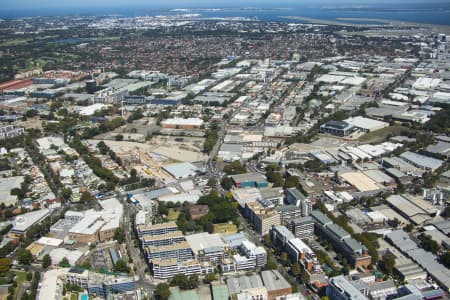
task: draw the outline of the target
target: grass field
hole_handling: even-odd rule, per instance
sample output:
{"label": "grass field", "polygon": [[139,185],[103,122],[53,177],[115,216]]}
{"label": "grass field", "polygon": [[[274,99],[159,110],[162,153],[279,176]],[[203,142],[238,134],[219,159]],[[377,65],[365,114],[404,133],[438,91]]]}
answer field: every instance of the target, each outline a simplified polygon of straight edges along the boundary
{"label": "grass field", "polygon": [[387,140],[389,136],[404,135],[412,130],[408,128],[403,126],[397,125],[393,125],[395,126],[391,126],[372,132],[368,133],[364,135],[359,138],[359,142],[366,143],[381,143]]}

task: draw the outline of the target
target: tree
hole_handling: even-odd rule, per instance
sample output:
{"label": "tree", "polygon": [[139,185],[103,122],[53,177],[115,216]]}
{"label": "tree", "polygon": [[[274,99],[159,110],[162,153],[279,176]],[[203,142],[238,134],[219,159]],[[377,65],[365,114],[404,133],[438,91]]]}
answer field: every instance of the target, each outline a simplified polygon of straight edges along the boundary
{"label": "tree", "polygon": [[115,140],[118,141],[122,141],[124,137],[123,136],[122,134],[119,134],[115,136]]}
{"label": "tree", "polygon": [[226,176],[222,178],[221,183],[222,187],[226,190],[230,190],[233,186],[233,182],[231,178],[227,176]]}
{"label": "tree", "polygon": [[296,277],[300,275],[301,273],[301,267],[298,261],[296,262],[292,265],[291,271],[292,275]]}
{"label": "tree", "polygon": [[117,242],[121,244],[125,242],[125,233],[123,229],[122,228],[118,228],[115,232],[113,239],[116,240],[117,240]]}
{"label": "tree", "polygon": [[117,272],[124,273],[129,273],[130,270],[127,264],[123,259],[119,259],[114,266],[114,270]]}
{"label": "tree", "polygon": [[52,262],[51,258],[49,254],[46,254],[43,258],[42,263],[42,267],[44,268],[48,268],[52,263]]}
{"label": "tree", "polygon": [[393,271],[393,269],[395,265],[395,258],[392,254],[388,253],[387,253],[383,255],[381,262],[381,266],[385,273],[389,275],[391,275]]}
{"label": "tree", "polygon": [[61,192],[62,197],[66,200],[67,200],[71,197],[72,193],[72,192],[71,188],[63,188]]}
{"label": "tree", "polygon": [[66,268],[70,267],[70,264],[67,258],[65,257],[60,261],[59,266],[59,267],[64,268]]}
{"label": "tree", "polygon": [[204,278],[203,281],[205,284],[209,284],[214,281],[216,280],[216,275],[213,273],[209,273],[211,274],[207,274]]}
{"label": "tree", "polygon": [[30,251],[26,249],[21,249],[20,251],[19,249],[17,256],[17,260],[20,264],[25,265],[30,265],[33,260],[33,257]]}
{"label": "tree", "polygon": [[189,279],[185,274],[181,273],[177,274],[175,274],[172,278],[170,282],[170,286],[177,286],[181,288],[182,289],[189,289],[190,285]]}
{"label": "tree", "polygon": [[89,191],[86,191],[82,192],[82,193],[80,197],[80,202],[86,203],[90,202],[94,200],[94,198],[91,193],[87,192]]}
{"label": "tree", "polygon": [[3,274],[9,271],[11,263],[11,260],[8,258],[0,258],[0,274]]}
{"label": "tree", "polygon": [[155,292],[154,290],[154,295],[157,300],[166,300],[169,298],[170,294],[169,285],[166,283],[159,283],[156,287]]}
{"label": "tree", "polygon": [[450,268],[450,251],[446,251],[440,258],[442,263],[448,268]]}
{"label": "tree", "polygon": [[199,283],[199,278],[197,274],[193,274],[189,276],[189,288],[192,289],[196,289],[198,287]]}

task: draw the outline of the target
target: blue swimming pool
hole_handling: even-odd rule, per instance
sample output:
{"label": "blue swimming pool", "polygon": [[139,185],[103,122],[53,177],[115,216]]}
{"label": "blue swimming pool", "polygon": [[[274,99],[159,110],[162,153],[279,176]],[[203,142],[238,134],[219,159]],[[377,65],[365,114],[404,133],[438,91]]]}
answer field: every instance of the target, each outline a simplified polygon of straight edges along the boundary
{"label": "blue swimming pool", "polygon": [[88,294],[82,294],[81,296],[81,300],[88,300]]}

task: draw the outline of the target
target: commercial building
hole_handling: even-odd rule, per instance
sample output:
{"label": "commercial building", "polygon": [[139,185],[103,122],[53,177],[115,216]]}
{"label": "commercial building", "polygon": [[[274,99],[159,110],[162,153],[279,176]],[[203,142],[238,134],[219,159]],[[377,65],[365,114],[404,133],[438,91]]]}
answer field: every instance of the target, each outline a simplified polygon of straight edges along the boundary
{"label": "commercial building", "polygon": [[315,230],[316,234],[321,235],[331,242],[335,248],[343,254],[352,267],[356,268],[361,266],[364,267],[368,267],[371,263],[371,257],[368,253],[368,249],[359,242],[352,238],[350,234],[341,227],[334,223],[325,215],[316,209],[311,215],[315,222]]}
{"label": "commercial building", "polygon": [[367,118],[360,116],[356,116],[358,117],[352,117],[345,120],[343,121],[350,125],[364,132],[370,132],[378,130],[389,126],[389,123]]}
{"label": "commercial building", "polygon": [[178,227],[176,223],[174,222],[169,222],[165,223],[150,225],[141,225],[137,226],[137,229],[138,237],[141,238],[144,236],[162,235],[177,231]]}
{"label": "commercial building", "polygon": [[144,248],[145,254],[150,263],[153,259],[167,259],[171,258],[175,259],[179,262],[185,261],[193,259],[193,252],[191,247],[188,242],[183,241],[183,242],[160,246],[149,246]]}
{"label": "commercial building", "polygon": [[247,187],[255,187],[259,188],[268,187],[268,182],[266,178],[262,174],[258,173],[246,173],[244,174],[232,175],[231,178],[235,186],[240,188]]}
{"label": "commercial building", "polygon": [[308,216],[305,217],[297,218],[291,221],[288,225],[289,230],[293,232],[295,237],[302,239],[312,239],[314,236],[314,221],[312,217]]}
{"label": "commercial building", "polygon": [[186,240],[185,239],[185,238],[181,231],[176,231],[170,232],[166,234],[156,235],[146,235],[141,238],[142,244],[143,247],[156,246],[161,246],[170,245],[176,243],[180,243]]}
{"label": "commercial building", "polygon": [[367,297],[362,293],[353,285],[342,275],[334,277],[329,280],[329,284],[326,291],[329,298],[335,300],[367,300]]}
{"label": "commercial building", "polygon": [[325,133],[337,136],[344,137],[348,136],[356,130],[358,129],[352,125],[342,121],[328,121],[328,122],[322,125],[321,125],[319,130],[321,133]]}
{"label": "commercial building", "polygon": [[13,125],[7,125],[5,126],[1,126],[0,129],[0,140],[2,140],[15,137],[22,135],[25,131],[24,128],[15,126]]}
{"label": "commercial building", "polygon": [[116,231],[120,226],[123,214],[123,205],[115,198],[111,198],[99,202],[103,209],[98,211],[93,210],[89,210],[77,215],[73,214],[69,211],[65,213],[69,217],[75,217],[78,221],[69,231],[69,238],[78,242],[86,244],[93,243],[98,241],[103,242],[110,240],[112,240]]}
{"label": "commercial building", "polygon": [[34,211],[20,215],[15,218],[13,222],[13,228],[10,230],[9,235],[12,238],[19,238],[25,236],[27,231],[35,224],[39,223],[51,214],[51,210],[47,209],[42,209],[40,210]]}
{"label": "commercial building", "polygon": [[192,274],[205,275],[214,272],[214,268],[211,264],[205,263],[200,263],[195,259],[179,262],[175,258],[169,259],[154,259],[151,264],[154,278],[163,280],[172,278],[175,274],[183,274],[187,276],[194,275]]}
{"label": "commercial building", "polygon": [[254,226],[256,232],[262,235],[268,233],[272,226],[281,224],[281,215],[276,209],[272,208],[264,208],[259,202],[255,201],[256,202],[251,202],[246,204],[245,212],[248,218],[250,223]]}
{"label": "commercial building", "polygon": [[294,205],[282,205],[284,206],[279,206],[275,209],[279,212],[281,220],[281,224],[286,225],[286,226],[293,220],[297,218],[301,217],[301,208]]}

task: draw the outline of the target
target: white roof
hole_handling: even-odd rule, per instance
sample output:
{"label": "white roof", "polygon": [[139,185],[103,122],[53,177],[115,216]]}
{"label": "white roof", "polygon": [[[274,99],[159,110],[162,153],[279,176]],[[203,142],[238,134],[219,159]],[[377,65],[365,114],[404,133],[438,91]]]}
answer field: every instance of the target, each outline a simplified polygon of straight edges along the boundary
{"label": "white roof", "polygon": [[50,149],[50,148],[52,144],[58,147],[65,145],[64,141],[62,137],[44,137],[36,140],[37,144],[38,143],[40,150],[43,150]]}
{"label": "white roof", "polygon": [[189,125],[200,126],[204,124],[204,122],[202,119],[198,118],[189,118],[185,119],[181,118],[169,118],[171,119],[167,119],[161,122],[162,124],[179,125]]}
{"label": "white roof", "polygon": [[441,79],[436,78],[420,77],[422,78],[418,78],[414,84],[413,87],[417,89],[429,89],[437,87],[441,81]]}
{"label": "white roof", "polygon": [[54,238],[46,237],[41,237],[36,243],[47,246],[52,246],[57,247],[63,243],[63,240]]}
{"label": "white roof", "polygon": [[356,116],[358,117],[351,117],[343,121],[345,122],[359,128],[362,128],[370,131],[379,129],[390,126],[389,125],[389,123],[384,122],[364,117],[360,116]]}
{"label": "white roof", "polygon": [[24,180],[24,176],[13,176],[15,177],[1,178],[0,181],[0,203],[4,203],[7,207],[8,206],[17,202],[17,196],[13,195],[11,195],[11,190],[15,188],[20,188],[21,184]]}
{"label": "white roof", "polygon": [[299,238],[296,238],[289,240],[288,243],[291,244],[294,248],[303,253],[308,254],[314,254],[314,253],[311,248],[300,239]]}
{"label": "white roof", "polygon": [[201,250],[208,248],[218,247],[222,248],[226,245],[225,244],[221,238],[221,234],[211,234],[207,232],[201,232],[203,233],[199,233],[185,236],[186,240],[191,247],[194,253],[198,253]]}
{"label": "white roof", "polygon": [[389,218],[385,216],[382,212],[378,211],[373,211],[371,212],[367,212],[367,216],[374,222],[383,222],[384,220],[388,220]]}
{"label": "white roof", "polygon": [[85,116],[89,116],[93,115],[96,111],[101,110],[108,107],[107,105],[100,103],[96,103],[91,105],[77,108],[77,112],[81,115]]}
{"label": "white roof", "polygon": [[21,215],[17,216],[14,221],[14,226],[12,230],[25,232],[27,229],[47,216],[50,215],[51,211],[50,209],[42,209],[40,210],[34,211]]}

